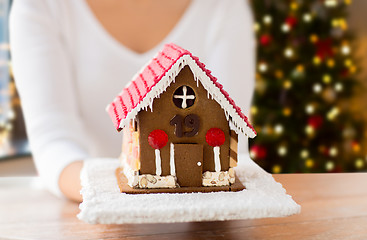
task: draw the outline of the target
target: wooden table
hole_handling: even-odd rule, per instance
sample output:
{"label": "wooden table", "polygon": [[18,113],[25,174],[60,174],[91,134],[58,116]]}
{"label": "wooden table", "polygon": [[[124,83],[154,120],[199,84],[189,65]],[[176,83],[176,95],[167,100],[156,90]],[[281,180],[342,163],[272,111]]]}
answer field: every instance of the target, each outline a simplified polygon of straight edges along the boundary
{"label": "wooden table", "polygon": [[275,179],[283,184],[287,190],[302,207],[302,213],[292,217],[219,222],[207,222],[164,224],[121,225],[90,225],[77,220],[76,215],[79,211],[77,204],[64,200],[58,199],[33,183],[36,178],[0,178],[0,239],[117,239],[121,238],[134,239],[267,239],[367,239],[367,173],[347,173],[343,174],[290,174],[274,175]]}

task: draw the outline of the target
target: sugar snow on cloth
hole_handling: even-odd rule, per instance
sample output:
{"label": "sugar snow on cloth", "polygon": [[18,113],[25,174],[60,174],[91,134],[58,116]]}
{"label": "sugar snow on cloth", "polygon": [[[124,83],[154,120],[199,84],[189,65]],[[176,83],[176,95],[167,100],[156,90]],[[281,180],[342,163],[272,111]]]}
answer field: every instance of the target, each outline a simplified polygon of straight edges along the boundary
{"label": "sugar snow on cloth", "polygon": [[113,224],[134,223],[160,223],[202,221],[209,221],[279,217],[286,216],[299,213],[301,208],[284,189],[281,184],[276,182],[273,177],[262,169],[248,157],[240,156],[239,165],[235,168],[237,176],[245,186],[245,190],[238,192],[187,193],[161,194],[130,194],[120,193],[115,175],[115,171],[119,164],[119,160],[109,159],[98,159],[85,162],[81,174],[83,202],[79,205],[81,210],[77,218],[89,223]]}

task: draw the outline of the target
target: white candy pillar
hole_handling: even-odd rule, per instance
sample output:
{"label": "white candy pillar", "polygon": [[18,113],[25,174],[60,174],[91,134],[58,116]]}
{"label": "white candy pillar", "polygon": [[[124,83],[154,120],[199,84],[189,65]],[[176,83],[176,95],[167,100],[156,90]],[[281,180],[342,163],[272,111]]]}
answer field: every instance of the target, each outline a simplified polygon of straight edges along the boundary
{"label": "white candy pillar", "polygon": [[213,148],[214,154],[214,155],[215,171],[218,172],[222,171],[221,170],[220,155],[220,148],[221,147],[217,146]]}
{"label": "white candy pillar", "polygon": [[215,172],[219,172],[221,171],[220,152],[220,146],[224,144],[225,140],[225,135],[223,131],[221,129],[217,128],[212,128],[208,130],[205,137],[206,137],[206,141],[209,145],[213,147],[214,156]]}
{"label": "white candy pillar", "polygon": [[148,142],[152,148],[153,147],[155,150],[155,156],[156,174],[157,176],[161,176],[162,172],[161,162],[160,149],[164,147],[167,144],[168,140],[168,136],[163,130],[157,129],[158,130],[154,130],[149,134],[148,138]]}
{"label": "white candy pillar", "polygon": [[156,174],[157,176],[161,176],[162,171],[161,168],[161,162],[160,151],[159,149],[155,149],[155,160],[156,170]]}

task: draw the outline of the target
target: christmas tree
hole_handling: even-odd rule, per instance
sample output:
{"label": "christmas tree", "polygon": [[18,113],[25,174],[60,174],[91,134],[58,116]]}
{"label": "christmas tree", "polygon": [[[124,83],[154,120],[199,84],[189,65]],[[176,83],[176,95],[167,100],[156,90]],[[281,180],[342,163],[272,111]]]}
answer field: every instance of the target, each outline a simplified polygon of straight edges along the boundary
{"label": "christmas tree", "polygon": [[257,67],[255,96],[251,110],[252,120],[258,133],[257,137],[250,142],[250,153],[252,158],[269,172],[277,173],[286,172],[328,172],[361,171],[366,170],[367,166],[362,140],[365,133],[363,119],[358,113],[352,112],[348,101],[360,86],[357,80],[358,66],[352,54],[352,36],[349,31],[346,20],[346,9],[351,0],[257,0],[252,2],[255,18],[255,30],[258,43],[257,54]]}

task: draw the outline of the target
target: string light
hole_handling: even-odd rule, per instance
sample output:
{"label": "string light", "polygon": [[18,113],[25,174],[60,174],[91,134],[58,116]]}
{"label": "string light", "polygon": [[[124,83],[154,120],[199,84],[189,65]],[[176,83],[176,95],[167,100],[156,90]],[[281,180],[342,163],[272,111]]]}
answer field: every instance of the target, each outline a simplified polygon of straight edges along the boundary
{"label": "string light", "polygon": [[284,54],[287,58],[291,58],[293,56],[293,52],[292,48],[287,48],[284,50]]}
{"label": "string light", "polygon": [[350,53],[350,47],[347,45],[343,45],[341,49],[342,54],[345,55],[349,55]]}
{"label": "string light", "polygon": [[278,69],[278,70],[275,71],[275,77],[279,79],[283,78],[284,74],[283,75],[283,71],[282,71]]}
{"label": "string light", "polygon": [[275,133],[280,134],[283,132],[283,126],[280,124],[276,124],[278,125],[275,125],[274,129]]}
{"label": "string light", "polygon": [[256,22],[253,27],[255,32],[258,32],[260,29],[260,24]]}
{"label": "string light", "polygon": [[268,68],[267,64],[265,62],[261,62],[259,65],[259,67],[258,67],[260,72],[266,72]]}
{"label": "string light", "polygon": [[272,168],[272,172],[276,174],[281,172],[282,170],[281,166],[279,165],[274,165]]}
{"label": "string light", "polygon": [[291,81],[287,80],[285,80],[283,84],[283,86],[285,89],[289,89],[293,86],[292,85]]}
{"label": "string light", "polygon": [[348,26],[346,21],[344,20],[346,19],[340,18],[336,18],[332,19],[331,23],[332,27],[337,28],[339,28],[345,31],[346,29],[347,31]]}
{"label": "string light", "polygon": [[262,128],[264,129],[262,129],[264,134],[271,135],[273,132],[273,128],[272,130],[271,126],[267,125]]}
{"label": "string light", "polygon": [[259,94],[263,94],[265,91],[267,87],[267,83],[260,77],[259,76],[261,75],[257,74],[256,73],[257,78],[256,76],[256,83],[255,88],[256,92],[261,93]]}
{"label": "string light", "polygon": [[353,151],[357,153],[358,152],[361,150],[360,144],[356,143],[355,142],[352,146]]}
{"label": "string light", "polygon": [[251,159],[256,159],[257,155],[255,151],[251,150],[250,151],[250,155]]}
{"label": "string light", "polygon": [[325,164],[325,169],[328,171],[332,171],[335,167],[335,165],[333,161],[327,161]]}
{"label": "string light", "polygon": [[300,65],[297,65],[296,69],[299,73],[303,73],[304,71],[304,66],[302,64],[298,64]]}
{"label": "string light", "polygon": [[324,83],[326,83],[327,84],[331,82],[331,76],[328,74],[324,74],[322,79]]}
{"label": "string light", "polygon": [[305,149],[303,149],[300,153],[301,158],[307,158],[309,156],[309,152]]}
{"label": "string light", "polygon": [[333,18],[331,21],[331,23],[332,27],[337,28],[335,27],[340,27],[342,25],[343,19],[337,18]]}
{"label": "string light", "polygon": [[352,62],[350,59],[346,59],[344,62],[344,64],[347,68],[348,67],[352,66],[353,63]]}
{"label": "string light", "polygon": [[251,110],[251,114],[253,115],[256,115],[258,112],[258,108],[256,106],[252,106],[250,112]]}
{"label": "string light", "polygon": [[290,7],[293,11],[298,9],[298,4],[295,2],[291,2]]}
{"label": "string light", "polygon": [[278,154],[281,156],[285,156],[287,153],[287,148],[284,146],[280,146],[278,149]]}
{"label": "string light", "polygon": [[306,113],[311,114],[313,114],[315,109],[314,110],[314,106],[312,104],[308,104],[305,109]]}
{"label": "string light", "polygon": [[336,88],[334,89],[338,92],[341,92],[343,89],[343,85],[340,83],[336,83],[334,88]]}
{"label": "string light", "polygon": [[290,26],[288,24],[284,23],[283,25],[282,23],[281,30],[286,33],[290,31]]}
{"label": "string light", "polygon": [[314,128],[312,126],[308,125],[305,127],[305,131],[307,135],[312,136],[314,133]]}
{"label": "string light", "polygon": [[338,115],[339,113],[339,109],[337,107],[333,107],[327,114],[327,119],[331,121],[335,119]]}
{"label": "string light", "polygon": [[324,4],[325,4],[326,7],[331,7],[329,8],[336,7],[338,3],[337,4],[337,0],[325,0]]}
{"label": "string light", "polygon": [[313,59],[313,63],[316,65],[319,65],[321,63],[321,59],[317,56],[316,55]]}
{"label": "string light", "polygon": [[316,83],[315,85],[314,83],[313,90],[315,93],[320,93],[322,90],[322,85],[318,83]]}
{"label": "string light", "polygon": [[314,161],[311,159],[307,159],[305,162],[305,166],[308,168],[312,168],[314,165]]}
{"label": "string light", "polygon": [[352,65],[352,67],[351,65],[349,69],[350,73],[355,73],[357,70],[356,66]]}
{"label": "string light", "polygon": [[328,59],[327,64],[327,65],[329,68],[333,68],[335,65],[335,61],[332,59]]}
{"label": "string light", "polygon": [[312,43],[316,43],[318,40],[318,36],[315,34],[311,34],[310,37],[310,42]]}
{"label": "string light", "polygon": [[289,116],[291,115],[291,109],[287,107],[283,109],[283,115],[288,117]]}
{"label": "string light", "polygon": [[360,169],[364,167],[364,163],[362,159],[361,158],[357,158],[359,159],[356,159],[354,164],[357,169]]}
{"label": "string light", "polygon": [[306,12],[303,16],[303,20],[306,22],[311,22],[312,18],[311,14],[307,13]]}
{"label": "string light", "polygon": [[331,147],[329,150],[329,155],[332,157],[336,157],[338,154],[338,149],[335,147]]}
{"label": "string light", "polygon": [[266,15],[263,17],[263,21],[266,25],[270,25],[272,22],[272,17],[270,15]]}

